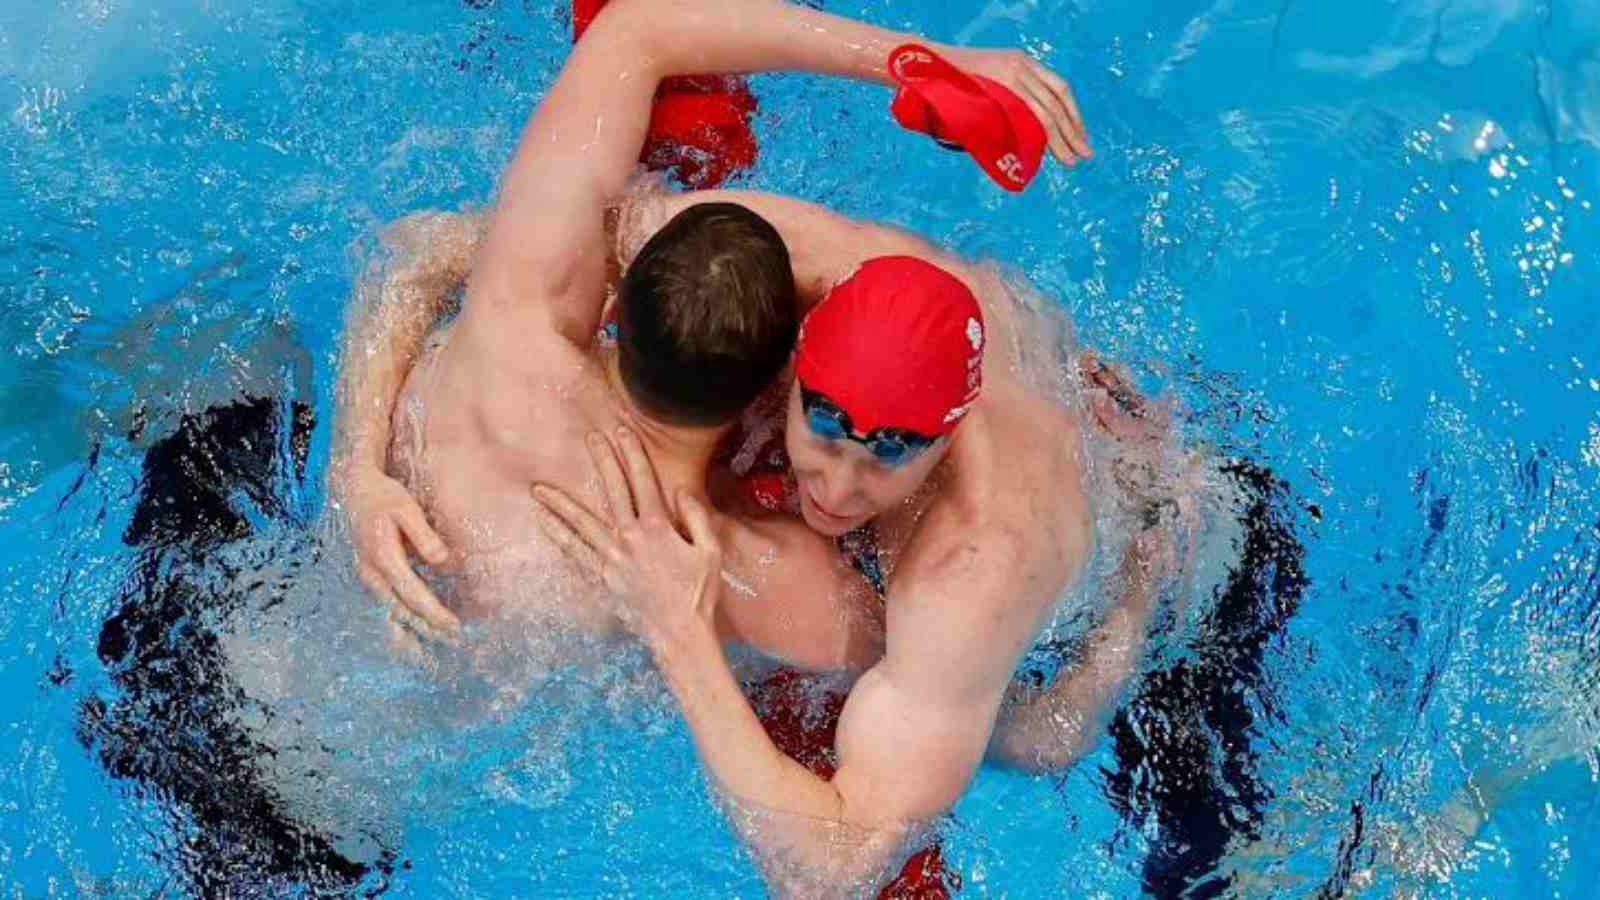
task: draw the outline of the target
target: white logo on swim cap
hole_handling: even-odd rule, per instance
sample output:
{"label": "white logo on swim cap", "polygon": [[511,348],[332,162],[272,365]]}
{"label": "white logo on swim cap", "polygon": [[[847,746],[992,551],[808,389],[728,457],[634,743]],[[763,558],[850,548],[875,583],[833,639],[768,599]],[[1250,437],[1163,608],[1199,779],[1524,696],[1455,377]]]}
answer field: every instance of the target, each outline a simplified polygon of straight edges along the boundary
{"label": "white logo on swim cap", "polygon": [[1014,153],[1009,152],[995,160],[995,167],[1016,183],[1021,184],[1025,182],[1022,163]]}
{"label": "white logo on swim cap", "polygon": [[966,329],[966,335],[970,342],[974,351],[977,352],[982,350],[984,336],[981,324],[975,317],[969,317]]}
{"label": "white logo on swim cap", "polygon": [[908,80],[914,77],[905,72],[905,67],[913,63],[930,63],[934,60],[931,55],[917,47],[908,46],[902,48],[890,59],[890,67],[895,77],[899,80]]}

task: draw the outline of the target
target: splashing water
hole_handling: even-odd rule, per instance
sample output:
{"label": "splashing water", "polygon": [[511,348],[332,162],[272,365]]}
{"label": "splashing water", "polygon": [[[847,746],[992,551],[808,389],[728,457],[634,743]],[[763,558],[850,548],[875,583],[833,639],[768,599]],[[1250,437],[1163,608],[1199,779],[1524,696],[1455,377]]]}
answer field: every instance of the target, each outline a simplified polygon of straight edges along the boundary
{"label": "splashing water", "polygon": [[[1262,548],[1298,543],[1251,590],[1226,580],[1158,650],[1096,751],[1059,779],[985,771],[944,828],[947,856],[971,895],[1136,894],[1141,884],[1269,895],[1584,895],[1596,865],[1600,642],[1600,362],[1592,350],[1597,146],[1596,12],[1583,4],[1405,2],[1346,6],[1226,0],[1206,3],[996,4],[963,12],[864,3],[829,9],[983,44],[1025,45],[1070,77],[1096,137],[1097,160],[1074,170],[1049,167],[1026,195],[1004,198],[961,158],[933,153],[889,124],[876,90],[791,78],[761,80],[763,161],[750,182],[921,231],[970,255],[998,258],[1070,312],[1077,341],[1130,364],[1143,387],[1176,400],[1188,444],[1269,471],[1244,498]],[[567,10],[540,4],[436,2],[394,10],[305,3],[57,3],[0,17],[0,225],[0,578],[0,669],[12,685],[0,753],[0,882],[9,894],[147,895],[200,884],[218,816],[280,823],[277,832],[227,835],[256,860],[326,841],[327,892],[360,886],[402,896],[513,894],[585,884],[594,894],[750,895],[760,883],[714,803],[666,690],[637,656],[548,673],[508,701],[497,679],[448,654],[421,668],[389,657],[383,614],[361,597],[319,520],[338,330],[364,248],[379,224],[420,208],[484,204],[525,118],[566,56]],[[202,488],[178,498],[150,454],[178,454]],[[202,776],[245,771],[231,794]],[[1193,823],[1173,814],[1182,798],[1199,798]],[[340,876],[337,859],[369,864],[363,874]]]}

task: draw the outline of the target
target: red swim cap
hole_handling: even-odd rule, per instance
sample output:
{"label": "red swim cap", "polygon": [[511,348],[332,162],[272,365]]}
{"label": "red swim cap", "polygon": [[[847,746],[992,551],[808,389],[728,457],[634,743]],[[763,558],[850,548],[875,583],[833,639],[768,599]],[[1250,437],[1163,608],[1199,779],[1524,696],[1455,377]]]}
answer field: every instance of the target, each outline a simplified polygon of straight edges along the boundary
{"label": "red swim cap", "polygon": [[964,72],[923,45],[905,44],[889,53],[888,70],[900,87],[891,105],[891,112],[903,127],[954,143],[965,149],[1000,186],[1015,193],[1022,190],[1038,171],[1048,139],[1042,125],[1023,100],[1008,88],[986,77]]}
{"label": "red swim cap", "polygon": [[[750,122],[758,104],[743,78],[701,75],[669,77],[658,86],[641,160],[652,171],[667,171],[684,186],[699,189],[716,188],[733,176],[754,166],[759,150]],[[573,41],[579,40],[609,0],[573,0]]]}
{"label": "red swim cap", "polygon": [[804,319],[797,344],[796,377],[806,388],[824,394],[849,414],[855,432],[866,434],[879,427],[904,428],[933,438],[951,433],[979,394],[985,333],[981,309],[971,291],[955,276],[925,261],[913,257],[893,256],[871,259],[829,293]]}

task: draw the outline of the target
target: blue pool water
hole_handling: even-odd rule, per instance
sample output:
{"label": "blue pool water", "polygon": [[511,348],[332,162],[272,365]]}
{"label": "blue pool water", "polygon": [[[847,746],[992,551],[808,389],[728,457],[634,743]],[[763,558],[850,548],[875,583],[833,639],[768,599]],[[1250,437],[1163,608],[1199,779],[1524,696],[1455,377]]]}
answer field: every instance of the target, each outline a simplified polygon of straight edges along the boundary
{"label": "blue pool water", "polygon": [[[785,77],[760,78],[762,159],[749,183],[917,229],[957,249],[1012,264],[1069,308],[1083,340],[1133,364],[1144,386],[1179,399],[1190,439],[1266,464],[1289,486],[1277,510],[1304,544],[1305,594],[1254,665],[1212,667],[1251,715],[1241,748],[1215,739],[1214,760],[1247,760],[1253,792],[1228,798],[1236,827],[1208,882],[1251,896],[1591,897],[1600,887],[1600,360],[1593,286],[1600,243],[1600,5],[1522,0],[1440,0],[895,3],[828,2],[829,9],[959,42],[1027,46],[1072,80],[1096,139],[1097,159],[1073,172],[1052,166],[1024,196],[1002,196],[973,166],[893,128],[883,90]],[[250,572],[312,555],[304,538],[320,506],[342,308],[375,227],[413,209],[485,204],[525,117],[553,78],[567,50],[568,9],[530,1],[408,3],[55,0],[0,9],[0,682],[0,887],[3,896],[155,896],[177,890],[196,824],[161,791],[107,773],[93,711],[125,691],[102,647],[102,623],[151,577],[127,543],[146,448],[189,413],[245,395],[297,400],[315,415],[305,479],[275,478],[271,496],[244,497],[259,534],[218,558]],[[362,656],[359,638],[310,616],[285,620],[303,706],[263,712],[335,723],[351,697],[383,697],[394,711],[307,776],[340,808],[377,808],[392,859],[365,884],[394,896],[759,896],[761,883],[721,820],[669,701],[634,660],[569,704],[531,700],[490,723],[451,719],[470,692],[439,696]],[[947,827],[946,850],[970,897],[1136,896],[1171,832],[1160,816],[1128,797],[1114,740],[1058,779],[983,771]],[[1463,798],[1489,784],[1495,800],[1481,828],[1451,837]],[[1180,778],[1156,758],[1131,778]],[[331,598],[350,588],[331,576],[316,584]],[[1180,640],[1152,668],[1184,660]]]}

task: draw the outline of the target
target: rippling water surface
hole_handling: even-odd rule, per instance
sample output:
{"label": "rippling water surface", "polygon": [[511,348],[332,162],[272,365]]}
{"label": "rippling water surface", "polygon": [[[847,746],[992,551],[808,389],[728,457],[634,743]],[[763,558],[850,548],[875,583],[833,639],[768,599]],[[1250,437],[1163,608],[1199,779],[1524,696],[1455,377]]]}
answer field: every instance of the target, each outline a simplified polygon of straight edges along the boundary
{"label": "rippling water surface", "polygon": [[[1000,195],[970,164],[893,129],[881,90],[787,78],[761,78],[763,158],[750,183],[898,223],[1016,267],[1071,309],[1083,340],[1133,364],[1144,385],[1180,401],[1191,440],[1270,468],[1284,483],[1271,508],[1306,548],[1298,603],[1257,650],[1201,666],[1244,727],[1214,730],[1196,706],[1194,728],[1228,797],[1229,836],[1199,886],[1267,896],[1591,896],[1600,862],[1600,392],[1594,200],[1600,199],[1600,6],[1501,0],[991,3],[829,5],[831,9],[968,43],[1025,44],[1072,79],[1096,138],[1097,159],[1077,171],[1053,167],[1020,199]],[[162,712],[118,705],[137,685],[151,705],[214,673],[164,661],[163,641],[214,639],[236,658],[255,659],[248,703],[218,715],[316,736],[271,764],[296,771],[326,822],[365,821],[365,848],[390,896],[486,896],[566,883],[596,895],[753,895],[760,889],[698,779],[692,748],[655,682],[627,659],[601,684],[546,685],[561,701],[516,703],[487,725],[461,711],[506,700],[464,674],[444,699],[371,651],[372,614],[293,613],[352,589],[314,535],[343,303],[375,226],[413,209],[484,204],[522,123],[564,59],[569,12],[535,2],[168,2],[72,0],[0,10],[0,605],[0,811],[0,883],[8,895],[136,896],[179,885],[200,824],[130,773],[177,759],[205,768],[239,763],[201,738],[140,753],[140,728]],[[1153,797],[1182,772],[1141,743],[1160,722],[1138,695],[1092,756],[1059,780],[984,772],[951,823],[948,848],[970,896],[1136,895],[1167,835]],[[158,542],[133,549],[145,454],[197,412],[257,397],[277,443],[225,464],[252,475],[235,505],[253,538],[173,561]],[[120,645],[104,625],[187,566],[234,575],[217,622],[172,618]],[[377,697],[391,713],[350,732],[340,712]],[[1206,655],[1175,640],[1151,666],[1176,670]],[[287,602],[274,578],[303,585]]]}

